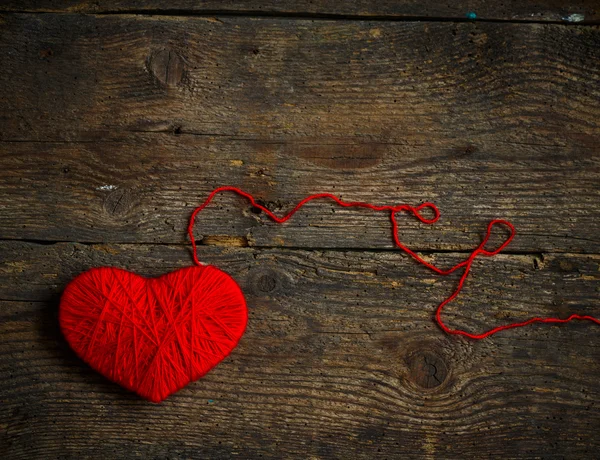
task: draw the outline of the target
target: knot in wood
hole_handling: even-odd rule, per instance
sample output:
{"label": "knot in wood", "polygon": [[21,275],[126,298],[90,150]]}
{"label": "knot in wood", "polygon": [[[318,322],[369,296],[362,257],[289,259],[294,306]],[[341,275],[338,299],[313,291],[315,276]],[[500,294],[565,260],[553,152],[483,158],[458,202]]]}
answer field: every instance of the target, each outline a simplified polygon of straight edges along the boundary
{"label": "knot in wood", "polygon": [[271,275],[273,274],[263,274],[258,278],[257,283],[257,288],[261,291],[266,293],[271,292],[276,288],[277,284],[276,278]]}
{"label": "knot in wood", "polygon": [[133,198],[131,190],[127,188],[117,188],[107,196],[104,202],[104,207],[108,214],[116,217],[126,215],[132,206]]}
{"label": "knot in wood", "polygon": [[169,49],[166,49],[155,52],[149,59],[148,64],[149,69],[152,73],[163,85],[170,86],[177,86],[182,80],[184,72],[184,64],[182,58],[174,51]]}
{"label": "knot in wood", "polygon": [[411,377],[416,384],[422,388],[429,389],[437,387],[443,384],[446,380],[448,376],[448,369],[445,363],[441,357],[435,353],[430,351],[420,351],[415,353],[411,356],[409,364]]}
{"label": "knot in wood", "polygon": [[281,276],[274,270],[270,268],[258,268],[249,272],[249,284],[256,295],[271,294],[280,290],[281,284]]}

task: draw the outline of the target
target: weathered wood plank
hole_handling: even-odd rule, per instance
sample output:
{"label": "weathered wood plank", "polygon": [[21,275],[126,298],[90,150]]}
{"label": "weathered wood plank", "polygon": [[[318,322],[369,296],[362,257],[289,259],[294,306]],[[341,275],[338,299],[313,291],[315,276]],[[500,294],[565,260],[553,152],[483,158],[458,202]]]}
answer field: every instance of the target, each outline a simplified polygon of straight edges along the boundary
{"label": "weathered wood plank", "polygon": [[[451,289],[455,279],[437,279],[405,257],[390,252],[274,250],[203,248],[204,259],[229,271],[240,282],[247,295],[251,313],[249,328],[237,350],[211,373],[159,405],[147,403],[104,380],[76,358],[59,334],[56,317],[59,294],[70,277],[92,266],[114,264],[152,276],[190,263],[184,246],[154,245],[87,245],[68,243],[46,245],[4,241],[0,246],[0,344],[0,448],[4,458],[60,457],[77,458],[117,457],[127,451],[143,457],[279,458],[289,456],[329,458],[467,457],[496,456],[511,458],[540,455],[586,457],[600,447],[597,435],[600,361],[596,327],[590,325],[542,326],[507,332],[480,343],[444,336],[430,320],[434,305]],[[576,311],[599,315],[600,257],[549,253],[544,256],[506,255],[477,262],[465,297],[448,313],[448,320],[471,329],[532,314],[568,314]],[[436,263],[450,263],[462,254],[433,254]]]}
{"label": "weathered wood plank", "polygon": [[[214,187],[228,182],[253,192],[277,212],[283,212],[308,193],[328,190],[347,198],[385,203],[435,201],[444,213],[438,229],[425,229],[403,218],[402,239],[419,249],[464,251],[477,243],[489,218],[513,219],[519,232],[509,254],[477,262],[463,297],[448,309],[447,322],[476,332],[496,323],[537,315],[600,314],[600,261],[599,250],[600,32],[599,28],[478,23],[286,20],[224,17],[210,18],[6,14],[0,22],[0,239],[80,242],[51,244],[0,240],[0,458],[110,458],[120,456],[202,458],[275,458],[290,457],[345,458],[591,457],[598,449],[599,358],[598,328],[585,324],[510,331],[480,343],[444,336],[430,320],[434,307],[453,287],[457,277],[440,280],[396,251],[306,250],[310,248],[390,248],[388,218],[316,205],[285,226],[270,225],[239,200],[224,196],[199,220],[198,236],[205,244],[200,258],[228,270],[242,285],[251,307],[250,327],[238,350],[212,373],[158,406],[148,404],[98,376],[71,353],[58,332],[56,313],[60,293],[71,277],[94,265],[118,265],[151,276],[191,263],[183,231],[190,211]],[[557,20],[575,10],[547,2],[535,7],[514,3],[484,6],[473,8],[490,19],[527,19],[522,12],[542,11],[539,20]],[[281,2],[280,13],[403,16],[407,4],[380,3],[382,10],[349,11],[350,3],[309,6]],[[466,254],[433,252],[430,258],[448,265]],[[249,4],[231,2],[227,9],[244,13]],[[488,13],[514,7],[514,18]],[[117,10],[125,3],[113,1],[98,7]],[[65,8],[97,8],[67,1]],[[3,2],[1,8],[34,8]],[[80,244],[105,241],[137,244]],[[171,7],[187,12],[185,2]],[[35,8],[56,8],[39,1]]]}
{"label": "weathered wood plank", "polygon": [[598,28],[529,24],[319,21],[242,18],[153,18],[134,16],[41,15],[5,15],[0,47],[4,71],[1,75],[4,118],[2,140],[99,140],[138,131],[191,133],[255,139],[337,144],[368,143],[435,146],[451,140],[467,148],[472,137],[495,148],[518,148],[524,144],[534,149],[570,148],[594,149],[598,140],[600,53],[600,32]]}
{"label": "weathered wood plank", "polygon": [[[308,193],[330,191],[351,199],[385,203],[435,201],[445,215],[437,230],[425,230],[406,220],[405,240],[421,249],[466,250],[476,243],[489,218],[512,218],[520,232],[511,249],[518,251],[598,252],[599,225],[598,148],[600,137],[600,90],[596,84],[600,70],[600,31],[596,28],[527,25],[347,22],[229,18],[214,22],[199,18],[96,17],[73,15],[5,15],[1,41],[3,114],[0,129],[0,226],[2,238],[118,242],[182,242],[188,213],[213,187],[227,183],[242,186],[282,212]],[[202,216],[202,235],[221,233],[254,246],[390,247],[388,219],[316,205],[283,228],[265,224],[238,201],[226,198],[228,213],[209,212]],[[222,220],[232,221],[231,228],[223,229]]]}
{"label": "weathered wood plank", "polygon": [[[301,146],[227,140],[194,136],[138,135],[124,141],[89,143],[0,143],[0,238],[92,242],[138,242],[185,243],[187,221],[193,208],[202,202],[213,188],[225,184],[239,185],[264,201],[275,212],[282,215],[307,194],[328,190],[348,200],[362,200],[382,204],[435,202],[442,211],[442,219],[432,227],[416,223],[410,216],[400,217],[402,241],[420,250],[469,250],[479,243],[490,218],[508,218],[517,226],[518,236],[509,248],[513,251],[599,252],[600,218],[598,172],[594,159],[559,153],[551,162],[543,154],[530,152],[522,162],[502,154],[471,154],[460,158],[448,151],[419,147],[390,147],[372,167],[345,170],[323,165],[319,159],[306,161]],[[198,217],[196,237],[209,244],[302,247],[393,248],[389,215],[365,210],[342,210],[325,201],[312,203],[283,226],[253,212],[246,201],[226,193]],[[499,231],[495,242],[504,236]]]}
{"label": "weathered wood plank", "polygon": [[544,0],[533,3],[516,0],[497,2],[478,0],[447,2],[439,0],[421,2],[414,0],[382,0],[378,1],[356,0],[269,0],[253,1],[245,0],[223,1],[209,0],[200,2],[191,0],[179,0],[166,3],[158,0],[147,1],[113,0],[98,2],[90,2],[79,0],[4,0],[0,6],[0,11],[61,12],[94,13],[111,12],[138,12],[173,14],[220,14],[228,13],[269,15],[348,16],[364,18],[376,17],[390,19],[415,18],[468,19],[475,18],[489,20],[516,21],[563,21],[567,23],[592,22],[600,20],[600,10],[595,0],[572,0],[568,2],[552,0]]}

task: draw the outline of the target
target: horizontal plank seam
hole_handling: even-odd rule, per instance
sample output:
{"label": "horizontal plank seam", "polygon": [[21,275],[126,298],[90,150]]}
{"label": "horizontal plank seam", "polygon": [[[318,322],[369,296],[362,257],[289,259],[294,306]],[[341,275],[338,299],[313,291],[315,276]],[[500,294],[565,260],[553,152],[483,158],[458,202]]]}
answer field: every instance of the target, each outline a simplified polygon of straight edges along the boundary
{"label": "horizontal plank seam", "polygon": [[406,15],[382,15],[298,12],[265,11],[259,12],[251,10],[228,11],[218,10],[202,10],[198,11],[181,9],[156,9],[140,10],[132,9],[130,10],[82,10],[75,13],[66,11],[46,10],[10,10],[0,11],[0,15],[13,14],[83,15],[106,16],[129,16],[204,17],[212,19],[218,19],[218,17],[241,17],[265,19],[275,18],[280,19],[300,20],[353,21],[402,22],[438,22],[471,23],[480,22],[517,24],[549,24],[569,26],[594,26],[600,24],[600,21],[589,21],[573,22],[565,20],[519,19],[482,18],[472,19],[465,17],[420,16]]}
{"label": "horizontal plank seam", "polygon": [[[97,241],[87,240],[83,241],[44,239],[0,237],[0,244],[4,242],[16,242],[37,244],[46,246],[50,245],[68,243],[66,244],[97,245],[135,245],[158,246],[189,247],[190,243],[151,241]],[[328,250],[351,251],[362,252],[366,251],[379,252],[395,252],[399,251],[397,247],[369,247],[365,248],[348,246],[305,246],[283,245],[267,245],[253,244],[246,246],[239,246],[235,245],[203,243],[203,239],[197,239],[196,244],[200,247],[230,247],[252,249],[275,249],[298,250]],[[502,251],[504,254],[527,255],[552,254],[579,254],[600,255],[600,252],[574,252],[555,250],[511,250],[510,248]],[[412,249],[427,253],[471,253],[473,248],[463,249],[432,249],[428,248],[422,249],[415,245]],[[543,235],[527,234],[527,236],[533,236],[552,237],[558,235]],[[594,240],[574,237],[568,237],[574,239],[595,242]],[[466,232],[467,235],[479,235],[482,233],[476,232]],[[209,238],[215,235],[204,235],[204,238]]]}
{"label": "horizontal plank seam", "polygon": [[[392,247],[369,248],[324,246],[287,246],[265,245],[255,245],[244,247],[210,244],[204,244],[200,241],[196,241],[199,247],[232,248],[249,251],[256,250],[269,250],[304,251],[308,252],[315,251],[350,252],[365,253],[365,252],[376,253],[384,253],[395,252],[402,253],[398,248]],[[0,244],[8,242],[35,244],[42,246],[50,246],[60,244],[77,244],[86,246],[105,245],[109,246],[114,245],[161,246],[169,246],[175,248],[189,248],[189,243],[159,242],[112,242],[101,241],[93,242],[89,241],[49,240],[5,238],[0,238]],[[529,256],[542,257],[556,255],[569,256],[600,256],[600,253],[592,252],[570,252],[530,250],[516,250],[504,249],[501,254],[519,256]],[[470,254],[473,248],[465,249],[421,249],[416,246],[411,249],[423,254]]]}

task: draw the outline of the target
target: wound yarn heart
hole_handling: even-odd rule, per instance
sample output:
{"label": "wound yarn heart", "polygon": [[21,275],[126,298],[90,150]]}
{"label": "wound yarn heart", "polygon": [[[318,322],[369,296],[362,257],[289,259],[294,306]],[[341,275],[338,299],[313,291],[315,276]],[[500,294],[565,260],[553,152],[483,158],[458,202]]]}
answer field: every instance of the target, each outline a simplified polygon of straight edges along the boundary
{"label": "wound yarn heart", "polygon": [[243,334],[247,323],[247,307],[242,291],[232,277],[213,266],[193,266],[180,269],[157,278],[146,278],[122,269],[111,267],[94,268],[76,277],[66,288],[61,299],[59,318],[61,329],[66,339],[75,352],[94,369],[109,379],[153,402],[158,402],[206,374],[235,348]]}

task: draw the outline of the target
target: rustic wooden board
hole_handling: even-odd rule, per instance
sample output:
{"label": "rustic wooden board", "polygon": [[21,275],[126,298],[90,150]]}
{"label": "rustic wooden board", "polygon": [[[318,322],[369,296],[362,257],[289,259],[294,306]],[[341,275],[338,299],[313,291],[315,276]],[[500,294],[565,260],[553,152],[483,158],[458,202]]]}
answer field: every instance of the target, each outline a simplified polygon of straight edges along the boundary
{"label": "rustic wooden board", "polygon": [[[4,242],[0,244],[0,338],[1,450],[2,458],[103,458],[128,455],[149,458],[312,457],[316,458],[481,457],[523,458],[548,452],[550,457],[587,458],[600,447],[597,434],[600,363],[599,329],[588,324],[541,326],[506,332],[480,343],[443,335],[431,321],[433,306],[451,290],[455,279],[439,279],[404,256],[388,252],[353,251],[259,250],[248,248],[203,248],[203,259],[229,270],[247,294],[250,311],[249,328],[237,350],[211,373],[159,405],[148,403],[104,380],[76,358],[59,334],[56,317],[59,295],[71,277],[88,268],[109,263],[153,276],[190,263],[186,246],[154,245],[87,245],[72,243],[45,245],[21,242]],[[456,306],[449,307],[448,321],[473,329],[534,314],[566,314],[577,312],[600,315],[600,256],[546,253],[543,257],[531,255],[503,255],[477,262],[465,295]],[[434,262],[444,264],[463,258],[462,254],[432,254]]]}
{"label": "rustic wooden board", "polygon": [[514,0],[495,2],[484,0],[477,0],[448,2],[436,0],[426,2],[414,0],[381,0],[377,1],[363,0],[263,0],[259,1],[239,0],[227,1],[207,0],[200,2],[192,0],[179,0],[167,2],[156,0],[105,0],[101,2],[91,2],[79,0],[4,0],[0,6],[1,11],[104,13],[125,12],[171,14],[226,14],[281,15],[320,17],[341,16],[345,17],[399,19],[432,18],[463,20],[472,18],[488,20],[515,21],[561,21],[566,23],[593,22],[600,20],[600,9],[596,0],[571,0],[567,2],[555,0],[545,0],[533,2]]}
{"label": "rustic wooden board", "polygon": [[[598,252],[600,218],[597,158],[592,151],[589,159],[558,152],[552,161],[540,154],[524,153],[525,159],[509,161],[504,155],[485,154],[462,157],[432,148],[389,148],[376,166],[351,170],[333,169],[318,161],[306,161],[295,148],[252,142],[239,142],[193,136],[138,136],[123,141],[90,143],[43,143],[29,142],[1,143],[0,172],[0,234],[1,238],[91,242],[186,242],[186,224],[193,208],[202,202],[213,188],[225,184],[239,185],[264,201],[275,212],[282,215],[308,193],[331,191],[348,200],[364,200],[382,204],[436,202],[443,215],[435,226],[420,225],[410,216],[400,217],[402,241],[419,250],[470,250],[480,242],[490,218],[508,218],[516,225],[518,234],[509,249],[513,251]],[[392,248],[389,215],[365,210],[343,210],[326,201],[312,203],[282,226],[253,211],[244,200],[226,193],[198,216],[196,236],[226,245],[363,248]],[[494,242],[506,237],[498,230]]]}
{"label": "rustic wooden board", "polygon": [[[436,304],[452,290],[457,278],[440,279],[392,248],[388,218],[316,202],[284,226],[275,226],[235,197],[221,197],[198,221],[201,259],[226,269],[239,281],[250,302],[250,326],[238,349],[213,372],[158,406],[147,403],[100,377],[74,356],[59,333],[56,315],[61,292],[71,277],[95,265],[118,265],[152,277],[191,263],[185,228],[190,211],[218,184],[240,185],[280,215],[308,193],[331,191],[346,199],[385,203],[435,201],[443,217],[433,229],[401,218],[402,240],[442,265],[455,263],[479,242],[490,218],[510,218],[519,234],[505,254],[477,262],[463,296],[446,311],[449,324],[473,331],[535,315],[567,316],[576,312],[600,316],[600,86],[600,28],[532,22],[598,21],[597,2],[476,2],[455,4],[403,2],[201,2],[171,2],[168,10],[156,2],[2,2],[0,11],[54,11],[62,14],[0,14],[0,454],[0,458],[377,458],[592,458],[600,446],[596,402],[600,398],[598,328],[586,323],[507,331],[481,343],[443,335],[431,320]],[[413,17],[463,20],[471,9],[482,19],[531,23],[404,21]],[[160,16],[115,14],[120,11],[166,13]],[[73,12],[111,13],[96,15],[64,14]]]}
{"label": "rustic wooden board", "polygon": [[[2,31],[0,89],[4,102],[0,136],[0,230],[2,238],[91,242],[182,242],[188,214],[217,184],[239,185],[266,201],[276,212],[283,212],[308,193],[330,191],[349,199],[385,203],[435,201],[444,215],[437,228],[427,230],[403,218],[403,240],[419,249],[467,250],[477,243],[489,219],[499,217],[513,220],[520,234],[511,247],[512,251],[598,252],[600,105],[600,29],[546,25],[411,23],[225,18],[214,21],[198,18],[99,17],[75,15],[5,15]],[[267,224],[239,201],[223,198],[224,212],[211,211],[202,216],[200,235],[226,234],[234,245],[305,247],[391,247],[387,216],[336,210],[318,203],[282,228]],[[221,226],[224,218],[231,222],[231,228]]]}
{"label": "rustic wooden board", "polygon": [[[476,153],[483,147],[515,152],[515,159],[524,149],[547,153],[552,159],[553,148],[591,150],[598,140],[600,30],[596,27],[529,24],[329,21],[226,17],[220,18],[63,15],[4,15],[1,47],[3,68],[1,94],[5,101],[2,140],[100,141],[135,132],[170,133],[222,136],[241,139],[334,144],[380,145],[455,147],[461,154]],[[352,166],[367,165],[377,159],[358,150]]]}

